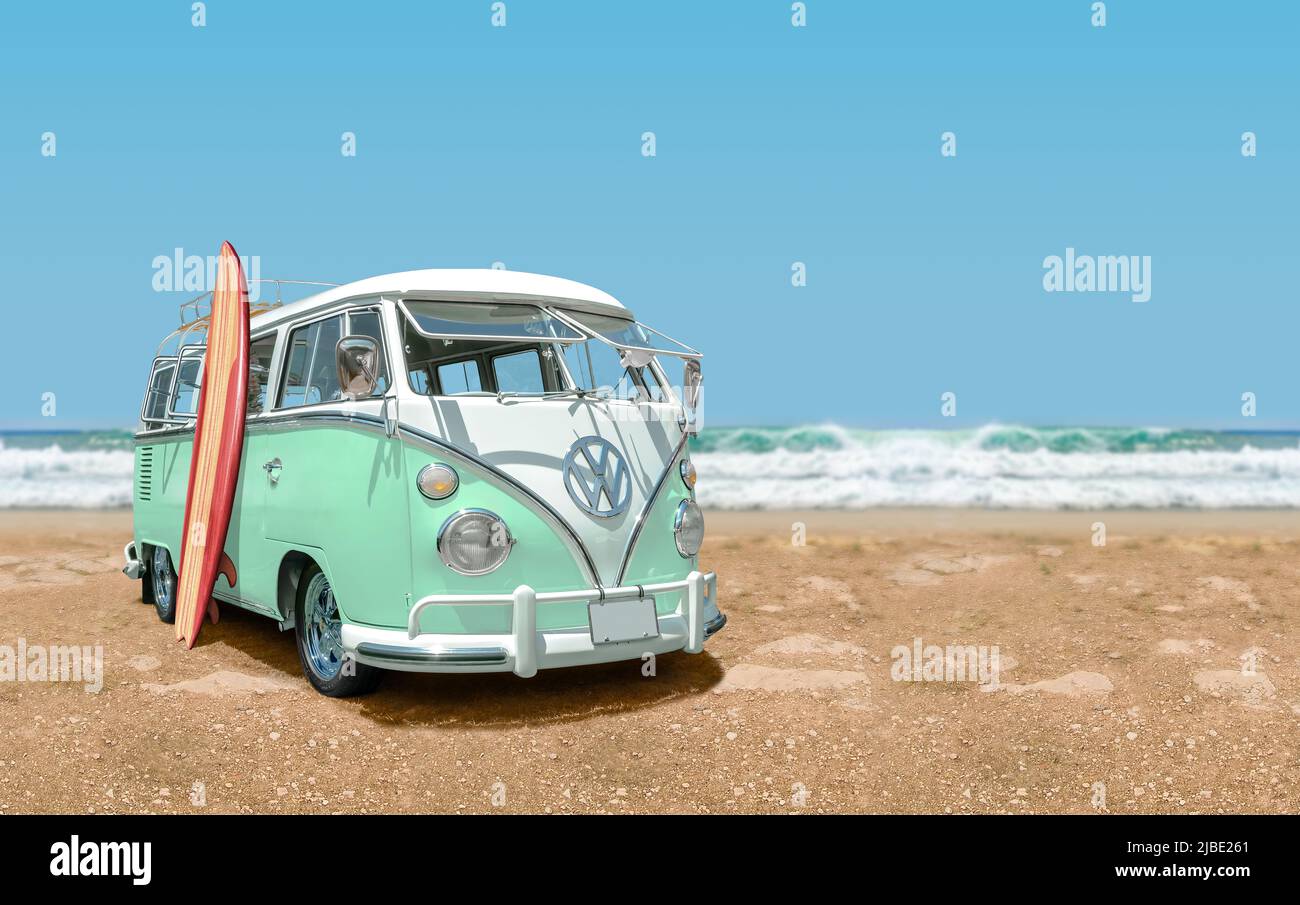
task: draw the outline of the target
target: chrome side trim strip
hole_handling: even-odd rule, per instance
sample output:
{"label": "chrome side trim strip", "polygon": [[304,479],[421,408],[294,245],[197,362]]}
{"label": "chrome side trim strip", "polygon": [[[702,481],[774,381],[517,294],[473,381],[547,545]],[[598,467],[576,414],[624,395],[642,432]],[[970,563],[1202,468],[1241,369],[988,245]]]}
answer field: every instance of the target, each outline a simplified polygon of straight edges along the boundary
{"label": "chrome side trim strip", "polygon": [[147,431],[138,431],[133,438],[137,445],[150,443],[160,439],[166,439],[176,436],[194,433],[194,426],[192,422],[187,425],[162,429],[158,429]]}
{"label": "chrome side trim strip", "polygon": [[362,641],[356,648],[357,653],[363,656],[402,662],[424,662],[428,663],[478,665],[502,665],[508,662],[508,652],[503,647],[447,648],[436,650],[422,650]]}
{"label": "chrome side trim strip", "polygon": [[[450,456],[488,473],[524,498],[557,532],[575,556],[588,581],[595,587],[601,586],[599,574],[589,553],[574,529],[551,505],[512,476],[479,457],[443,440],[411,426],[403,424],[399,426],[399,433],[411,440],[433,448],[438,453]],[[384,433],[385,426],[382,418],[358,412],[335,411],[331,412],[306,412],[267,416],[248,420],[246,430],[268,430],[295,426],[309,422],[335,422]]]}
{"label": "chrome side trim strip", "polygon": [[258,614],[275,618],[279,621],[280,615],[277,611],[272,610],[234,594],[227,589],[221,589],[213,588],[212,597],[223,603],[227,603]]}
{"label": "chrome side trim strip", "polygon": [[[269,429],[273,427],[298,426],[304,421],[325,419],[368,424],[378,421],[382,426],[382,419],[363,413],[338,409],[323,411],[303,411],[299,409],[290,409],[268,414],[255,414],[245,418],[245,433]],[[137,445],[175,436],[191,434],[195,431],[194,419],[190,419],[184,426],[138,432],[133,435]],[[338,402],[326,402],[300,408],[312,409],[331,404],[338,405]]]}
{"label": "chrome side trim strip", "polygon": [[656,502],[669,475],[677,470],[677,462],[689,437],[689,433],[683,432],[682,437],[674,450],[656,484],[636,519],[624,550],[615,584],[622,585],[636,544],[651,509]]}
{"label": "chrome side trim strip", "polygon": [[317,422],[338,422],[366,429],[377,427],[382,431],[384,426],[383,419],[366,413],[339,410],[333,411],[291,411],[271,414],[247,420],[245,430],[256,432],[304,426]]}

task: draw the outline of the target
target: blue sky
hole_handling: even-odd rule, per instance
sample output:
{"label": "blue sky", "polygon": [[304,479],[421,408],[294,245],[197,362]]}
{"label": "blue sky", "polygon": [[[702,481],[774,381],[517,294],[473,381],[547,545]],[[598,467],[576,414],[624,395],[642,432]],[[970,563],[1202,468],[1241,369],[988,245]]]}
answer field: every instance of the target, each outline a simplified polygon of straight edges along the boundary
{"label": "blue sky", "polygon": [[[189,2],[29,4],[7,8],[0,46],[0,259],[7,276],[3,309],[9,377],[0,400],[0,428],[128,425],[135,418],[155,343],[173,326],[183,293],[154,293],[152,260],[177,248],[207,256],[228,238],[269,276],[345,281],[399,269],[505,265],[586,281],[616,295],[653,325],[704,350],[709,423],[952,427],[991,421],[1263,428],[1300,426],[1296,368],[1300,105],[1300,4],[1110,1],[1104,29],[1090,26],[1090,1],[887,3],[808,0],[808,27],[791,28],[789,1],[632,3],[507,0],[508,27],[491,28],[489,0],[354,4],[211,1],[204,29],[191,27]],[[1071,246],[1081,254],[1150,255],[1153,297],[1141,305],[1120,294],[1044,292],[1042,260]],[[940,418],[940,395],[957,393],[958,417]],[[1242,419],[1240,395],[1255,392],[1259,417]],[[793,261],[807,263],[807,287],[790,286]],[[1258,157],[1242,157],[1240,135],[1257,133]],[[657,157],[641,157],[642,132],[656,132]],[[44,392],[56,392],[58,417],[40,417]],[[57,157],[40,156],[43,132],[57,133]],[[956,133],[957,157],[940,155],[940,135]],[[340,154],[342,132],[357,134],[357,157]]]}

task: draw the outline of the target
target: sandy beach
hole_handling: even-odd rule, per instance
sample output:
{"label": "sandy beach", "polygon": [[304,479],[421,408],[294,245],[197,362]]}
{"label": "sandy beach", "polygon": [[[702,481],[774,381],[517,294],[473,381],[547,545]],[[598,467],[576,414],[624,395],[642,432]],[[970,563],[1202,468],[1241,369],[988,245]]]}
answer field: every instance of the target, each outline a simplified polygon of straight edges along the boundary
{"label": "sandy beach", "polygon": [[[268,620],[226,606],[192,652],[183,650],[120,570],[130,512],[0,512],[0,645],[103,645],[103,687],[95,694],[69,682],[0,681],[0,812],[880,812],[979,813],[1295,812],[1300,804],[1300,513],[1289,511],[1028,512],[922,510],[710,512],[702,563],[720,574],[719,599],[731,621],[700,656],[669,655],[645,678],[638,663],[540,673],[539,677],[392,675],[374,696],[342,701],[320,697],[302,679],[292,639]],[[966,664],[996,663],[992,673],[958,675]],[[923,655],[903,670],[901,649]]]}

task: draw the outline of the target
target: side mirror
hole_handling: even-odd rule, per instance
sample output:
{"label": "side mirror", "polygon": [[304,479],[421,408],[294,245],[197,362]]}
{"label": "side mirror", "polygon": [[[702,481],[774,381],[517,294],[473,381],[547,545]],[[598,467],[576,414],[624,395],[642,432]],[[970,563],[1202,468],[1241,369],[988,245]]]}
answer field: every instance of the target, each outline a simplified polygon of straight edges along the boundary
{"label": "side mirror", "polygon": [[702,383],[702,374],[700,362],[695,359],[686,359],[684,363],[683,389],[686,403],[694,414],[697,410],[699,405]]}
{"label": "side mirror", "polygon": [[336,346],[336,356],[339,384],[342,398],[352,400],[370,397],[375,392],[378,382],[380,348],[373,337],[359,335],[348,335],[339,340]]}

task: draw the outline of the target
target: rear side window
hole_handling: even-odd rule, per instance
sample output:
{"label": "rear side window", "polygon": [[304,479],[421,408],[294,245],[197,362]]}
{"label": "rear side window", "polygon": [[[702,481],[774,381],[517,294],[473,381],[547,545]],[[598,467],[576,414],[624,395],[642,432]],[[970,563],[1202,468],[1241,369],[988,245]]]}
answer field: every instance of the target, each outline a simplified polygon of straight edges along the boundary
{"label": "rear side window", "polygon": [[160,422],[166,420],[169,398],[176,365],[176,358],[159,358],[154,363],[142,410],[142,420],[146,422]]}
{"label": "rear side window", "polygon": [[442,395],[452,395],[468,392],[482,392],[482,385],[476,359],[462,361],[440,365],[437,369],[438,382]]}
{"label": "rear side window", "polygon": [[341,337],[342,315],[297,328],[290,333],[284,379],[279,401],[279,408],[288,408],[339,400],[341,396],[336,365],[336,345]]}
{"label": "rear side window", "polygon": [[498,392],[541,393],[545,391],[539,355],[533,348],[523,351],[495,356],[492,360],[493,372]]}
{"label": "rear side window", "polygon": [[172,415],[184,418],[193,417],[197,412],[202,377],[203,349],[193,350],[187,349],[182,352],[179,362],[175,390],[169,410]]}
{"label": "rear side window", "polygon": [[254,340],[251,344],[247,404],[247,414],[252,415],[259,414],[264,410],[268,389],[270,385],[270,368],[276,338],[274,333],[266,337]]}

